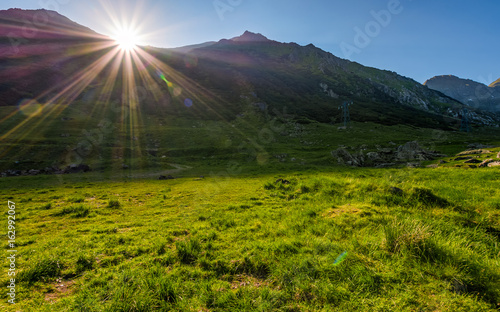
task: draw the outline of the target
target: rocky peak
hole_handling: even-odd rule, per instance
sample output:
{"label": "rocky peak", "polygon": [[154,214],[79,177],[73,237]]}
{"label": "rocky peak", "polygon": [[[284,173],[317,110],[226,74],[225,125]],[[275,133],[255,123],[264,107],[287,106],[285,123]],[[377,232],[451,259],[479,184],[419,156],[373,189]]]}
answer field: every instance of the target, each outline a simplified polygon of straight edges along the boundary
{"label": "rocky peak", "polygon": [[259,33],[253,33],[248,31],[244,31],[246,32],[242,35],[238,37],[232,38],[231,41],[240,42],[270,42],[271,40]]}

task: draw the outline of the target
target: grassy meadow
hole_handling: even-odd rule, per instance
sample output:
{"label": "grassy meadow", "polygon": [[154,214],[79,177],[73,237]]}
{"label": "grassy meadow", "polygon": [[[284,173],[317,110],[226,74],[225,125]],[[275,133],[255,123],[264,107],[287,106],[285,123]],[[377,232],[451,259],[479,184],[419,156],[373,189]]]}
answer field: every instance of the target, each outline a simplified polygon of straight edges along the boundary
{"label": "grassy meadow", "polygon": [[[336,125],[318,123],[308,120],[273,119],[251,111],[231,122],[143,116],[143,122],[118,128],[107,121],[115,122],[119,113],[111,111],[105,118],[93,118],[101,113],[67,110],[48,121],[43,115],[32,116],[30,122],[42,126],[19,128],[1,143],[2,158],[0,168],[21,170],[38,169],[53,165],[64,167],[69,151],[85,152],[84,160],[94,171],[82,174],[25,176],[0,178],[0,201],[4,204],[2,226],[8,231],[7,206],[9,200],[16,204],[16,305],[7,304],[8,264],[6,257],[1,261],[0,283],[3,289],[0,310],[11,311],[492,311],[500,309],[500,185],[498,168],[471,169],[453,156],[466,149],[470,143],[498,144],[499,129],[476,129],[470,134],[400,125],[387,126],[364,122],[352,122],[352,128],[342,130]],[[353,153],[396,147],[414,139],[422,146],[448,154],[445,165],[435,161],[422,163],[440,167],[413,169],[403,167],[387,169],[353,168],[339,166],[329,152],[343,145]],[[18,114],[1,125],[4,134],[27,118]],[[478,156],[482,160],[495,157],[500,148]],[[177,179],[160,181],[158,176],[172,174]],[[10,248],[6,235],[2,245],[6,255]],[[343,261],[337,260],[341,254],[347,255]]]}
{"label": "grassy meadow", "polygon": [[[14,307],[2,300],[2,310],[9,311],[496,311],[500,306],[500,186],[498,170],[491,168],[475,171],[461,168],[415,169],[356,169],[332,167],[328,170],[226,176],[198,178],[186,176],[175,180],[161,181],[145,178],[116,181],[101,181],[87,174],[67,176],[65,181],[55,186],[53,176],[21,177],[0,180],[2,202],[15,201],[18,254],[17,303]],[[7,261],[2,262],[2,289],[7,287]],[[347,250],[347,256],[343,262],[334,265],[336,258]]]}

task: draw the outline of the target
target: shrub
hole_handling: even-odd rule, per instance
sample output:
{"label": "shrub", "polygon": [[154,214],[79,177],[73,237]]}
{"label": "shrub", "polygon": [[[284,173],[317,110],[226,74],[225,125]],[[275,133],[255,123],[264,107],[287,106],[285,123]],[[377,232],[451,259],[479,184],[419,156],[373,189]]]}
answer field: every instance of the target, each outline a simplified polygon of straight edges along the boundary
{"label": "shrub", "polygon": [[109,200],[108,205],[107,207],[110,208],[115,209],[119,209],[121,207],[121,203],[117,200]]}

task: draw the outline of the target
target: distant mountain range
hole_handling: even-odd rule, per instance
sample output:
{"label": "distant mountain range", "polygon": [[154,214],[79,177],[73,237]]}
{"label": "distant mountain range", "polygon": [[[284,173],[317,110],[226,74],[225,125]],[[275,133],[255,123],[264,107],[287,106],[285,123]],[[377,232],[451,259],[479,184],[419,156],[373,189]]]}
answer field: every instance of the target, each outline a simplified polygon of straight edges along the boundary
{"label": "distant mountain range", "polygon": [[462,79],[455,76],[447,75],[449,76],[436,76],[423,83],[431,89],[439,91],[463,103],[470,107],[488,111],[496,112],[500,112],[500,79],[494,82],[488,86],[468,79]]}
{"label": "distant mountain range", "polygon": [[[275,114],[284,110],[302,119],[323,122],[340,122],[339,106],[346,101],[352,101],[351,118],[356,121],[370,121],[386,124],[408,124],[425,127],[449,129],[457,128],[460,112],[466,103],[442,90],[438,91],[396,73],[368,67],[337,57],[312,45],[302,46],[295,43],[282,43],[270,40],[264,36],[247,31],[239,37],[174,49],[164,49],[149,47],[140,48],[170,69],[159,76],[158,69],[146,64],[142,72],[135,72],[135,81],[141,81],[145,74],[165,88],[165,94],[161,98],[151,92],[141,97],[143,107],[153,114],[188,115],[198,118],[220,118],[233,119],[252,108],[265,114]],[[69,106],[72,101],[89,101],[88,106],[93,104],[91,94],[109,92],[112,98],[122,99],[123,94],[119,80],[113,89],[103,91],[104,80],[113,70],[111,61],[101,69],[98,61],[113,50],[113,41],[52,11],[11,9],[0,14],[0,105],[7,106],[17,105],[21,100],[35,98],[42,103],[51,99],[53,95],[74,88],[74,80],[90,79],[82,88],[80,83],[76,91],[63,98]],[[499,117],[478,107],[471,107],[471,120],[480,125],[496,125]],[[162,79],[166,79],[184,90],[181,97],[176,91],[165,87]],[[183,100],[187,97],[201,103],[186,111]],[[100,71],[91,79],[86,74],[90,69]],[[119,70],[121,75],[123,69],[123,63]]]}

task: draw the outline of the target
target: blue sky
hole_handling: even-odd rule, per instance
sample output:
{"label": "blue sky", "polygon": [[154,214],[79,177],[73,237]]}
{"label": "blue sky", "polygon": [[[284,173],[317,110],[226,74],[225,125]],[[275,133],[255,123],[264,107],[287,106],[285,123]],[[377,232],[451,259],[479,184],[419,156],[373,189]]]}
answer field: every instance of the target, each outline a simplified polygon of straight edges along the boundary
{"label": "blue sky", "polygon": [[0,9],[16,8],[31,9],[44,8],[56,10],[74,21],[107,35],[112,35],[110,18],[102,7],[107,2],[112,13],[125,24],[136,18],[142,34],[148,34],[143,39],[143,43],[160,47],[174,47],[235,37],[247,30],[261,33],[271,39],[283,42],[294,42],[304,45],[311,43],[337,56],[355,61],[365,65],[393,71],[421,82],[436,75],[450,74],[488,84],[500,77],[500,64],[496,57],[500,47],[500,37],[497,31],[499,25],[500,1],[483,1],[457,0],[451,1],[419,0],[349,0],[307,1],[289,0],[136,0],[1,0]]}

